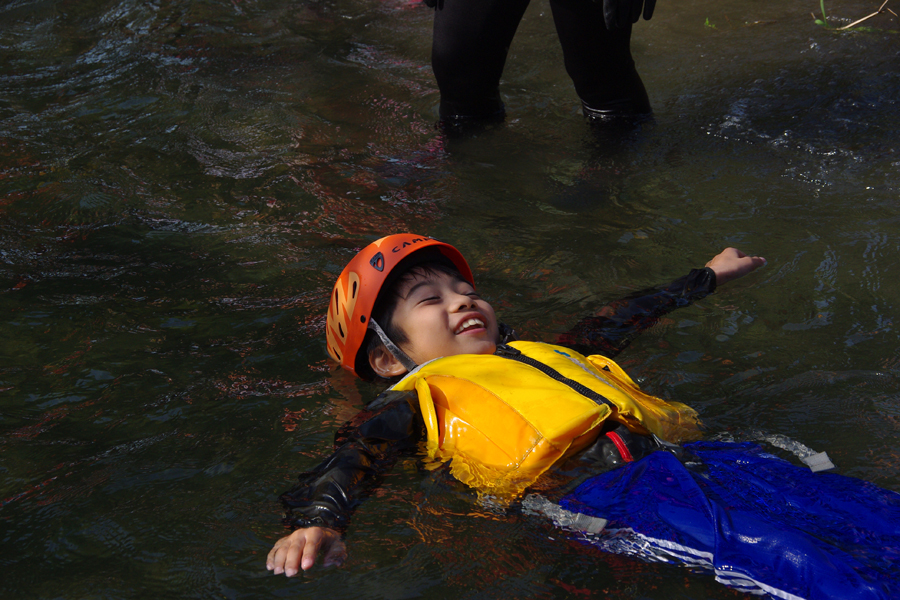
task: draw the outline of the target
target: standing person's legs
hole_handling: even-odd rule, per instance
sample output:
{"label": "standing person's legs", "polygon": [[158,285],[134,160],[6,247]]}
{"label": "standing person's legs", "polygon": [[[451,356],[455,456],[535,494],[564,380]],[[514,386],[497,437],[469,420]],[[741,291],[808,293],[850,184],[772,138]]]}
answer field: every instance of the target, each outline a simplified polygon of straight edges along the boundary
{"label": "standing person's legs", "polygon": [[499,90],[499,83],[512,39],[530,0],[437,0],[434,24],[432,55],[432,66],[441,93],[440,116],[442,120],[460,120],[502,118],[505,113]]}
{"label": "standing person's legs", "polygon": [[609,116],[650,114],[652,112],[646,91],[635,66],[630,50],[631,25],[607,31],[604,23],[602,3],[588,0],[550,0],[554,20],[563,50],[566,69],[582,102],[586,116],[599,118]]}

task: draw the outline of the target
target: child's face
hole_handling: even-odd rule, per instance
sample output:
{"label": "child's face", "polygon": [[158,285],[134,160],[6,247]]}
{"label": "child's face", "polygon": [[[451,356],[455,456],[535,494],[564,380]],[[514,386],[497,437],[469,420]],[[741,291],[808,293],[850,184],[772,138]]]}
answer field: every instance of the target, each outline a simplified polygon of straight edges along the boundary
{"label": "child's face", "polygon": [[407,336],[409,342],[399,345],[418,365],[439,357],[463,354],[490,354],[495,351],[498,338],[498,324],[492,307],[478,295],[470,284],[448,274],[437,272],[414,277],[398,289],[399,300],[393,315],[393,321]]}

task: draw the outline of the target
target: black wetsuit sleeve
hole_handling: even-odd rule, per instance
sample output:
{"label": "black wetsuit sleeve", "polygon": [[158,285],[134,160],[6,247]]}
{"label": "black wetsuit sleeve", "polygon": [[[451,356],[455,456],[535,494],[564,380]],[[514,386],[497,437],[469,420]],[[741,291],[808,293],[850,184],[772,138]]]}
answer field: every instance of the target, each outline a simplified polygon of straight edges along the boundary
{"label": "black wetsuit sleeve", "polygon": [[362,500],[378,483],[381,477],[402,454],[415,452],[424,434],[424,425],[418,411],[418,403],[414,392],[397,392],[387,391],[338,431],[335,437],[335,452],[314,469],[299,476],[299,484],[280,497],[286,509],[285,521],[293,528],[320,526],[341,529],[348,524],[351,513]]}
{"label": "black wetsuit sleeve", "polygon": [[714,271],[708,268],[697,269],[665,286],[635,293],[609,304],[595,314],[582,319],[568,332],[559,337],[558,343],[586,355],[598,354],[613,358],[627,347],[634,338],[657,322],[660,317],[677,308],[687,306],[713,292],[716,286],[716,277]]}

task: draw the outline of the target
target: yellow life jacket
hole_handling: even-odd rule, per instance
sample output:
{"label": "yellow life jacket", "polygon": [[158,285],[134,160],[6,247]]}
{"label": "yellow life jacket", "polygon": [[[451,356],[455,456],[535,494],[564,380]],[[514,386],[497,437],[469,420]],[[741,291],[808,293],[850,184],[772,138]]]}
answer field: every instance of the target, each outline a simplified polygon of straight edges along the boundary
{"label": "yellow life jacket", "polygon": [[416,391],[427,432],[427,450],[430,458],[442,462],[450,461],[451,473],[460,481],[480,491],[503,498],[515,496],[534,482],[557,461],[587,447],[596,439],[604,422],[612,418],[637,433],[652,433],[673,443],[699,437],[699,424],[696,412],[684,404],[666,401],[643,392],[614,361],[598,355],[585,356],[564,347],[541,343],[516,341],[509,344],[493,355],[458,355],[436,359],[417,367],[391,388],[400,391]]}

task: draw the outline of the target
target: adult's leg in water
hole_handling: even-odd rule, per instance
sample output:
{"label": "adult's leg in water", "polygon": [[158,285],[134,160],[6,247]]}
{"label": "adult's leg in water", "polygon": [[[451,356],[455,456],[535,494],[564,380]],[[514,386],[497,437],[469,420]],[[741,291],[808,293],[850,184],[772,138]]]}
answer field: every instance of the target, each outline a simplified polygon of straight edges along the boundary
{"label": "adult's leg in water", "polygon": [[505,113],[499,90],[499,83],[510,45],[529,0],[438,0],[435,14],[432,53],[432,66],[441,93],[440,116],[442,121],[470,121],[502,119]]}
{"label": "adult's leg in water", "polygon": [[636,69],[630,50],[631,26],[607,30],[604,23],[602,3],[582,0],[550,0],[554,21],[564,53],[565,65],[583,105],[585,115],[594,118],[613,116],[646,115],[652,112],[646,90]]}

